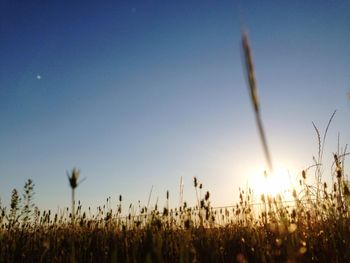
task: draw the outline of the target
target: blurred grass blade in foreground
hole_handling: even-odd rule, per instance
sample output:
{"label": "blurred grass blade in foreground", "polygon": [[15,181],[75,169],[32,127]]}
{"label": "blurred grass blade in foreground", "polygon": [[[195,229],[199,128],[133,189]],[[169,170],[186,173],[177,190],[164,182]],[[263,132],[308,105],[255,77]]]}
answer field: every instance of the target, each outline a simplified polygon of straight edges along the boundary
{"label": "blurred grass blade in foreground", "polygon": [[256,120],[257,125],[265,156],[267,164],[269,171],[269,173],[273,173],[273,168],[271,156],[269,151],[267,142],[264,130],[262,123],[260,112],[260,108],[257,91],[254,68],[251,50],[249,45],[248,36],[246,32],[242,32],[242,47],[243,49],[246,69],[246,76],[248,80],[249,90],[252,103],[255,114]]}

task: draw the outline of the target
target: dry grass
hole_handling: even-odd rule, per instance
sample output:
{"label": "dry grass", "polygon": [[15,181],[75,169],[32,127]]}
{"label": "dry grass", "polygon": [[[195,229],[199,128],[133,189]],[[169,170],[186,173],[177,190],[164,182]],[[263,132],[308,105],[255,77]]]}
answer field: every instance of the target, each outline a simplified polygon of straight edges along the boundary
{"label": "dry grass", "polygon": [[[284,202],[281,196],[272,197],[264,194],[259,205],[252,204],[252,190],[240,192],[239,201],[236,206],[216,209],[210,206],[210,195],[208,191],[195,207],[187,207],[186,202],[180,208],[170,209],[167,205],[160,211],[156,208],[149,210],[145,206],[137,216],[129,211],[128,216],[123,215],[124,208],[121,195],[117,205],[112,210],[109,198],[103,207],[99,207],[96,214],[83,213],[80,201],[73,215],[67,209],[58,214],[53,214],[49,211],[35,210],[24,223],[24,214],[21,212],[13,219],[5,207],[1,207],[0,229],[0,262],[93,262],[97,260],[104,262],[259,262],[350,262],[350,200],[349,183],[344,178],[344,171],[337,155],[335,159],[334,175],[339,179],[330,189],[324,182],[321,193],[322,197],[318,201],[306,182],[308,174],[304,171],[300,180],[301,191],[293,193],[294,199],[292,203]],[[200,185],[196,179],[195,189]],[[19,207],[21,203],[11,205]],[[75,224],[70,220],[75,217]]]}

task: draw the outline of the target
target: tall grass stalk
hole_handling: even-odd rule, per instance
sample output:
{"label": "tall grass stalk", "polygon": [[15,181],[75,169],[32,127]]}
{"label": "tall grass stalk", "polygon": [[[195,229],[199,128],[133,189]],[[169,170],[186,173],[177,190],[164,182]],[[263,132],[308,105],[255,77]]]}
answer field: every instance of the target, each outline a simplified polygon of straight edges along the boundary
{"label": "tall grass stalk", "polygon": [[[316,184],[316,196],[317,202],[320,197],[320,189],[322,182],[322,173],[323,173],[321,169],[324,151],[324,148],[327,135],[330,125],[336,113],[336,109],[331,116],[326,127],[325,131],[323,135],[322,142],[321,140],[321,136],[319,130],[313,121],[312,124],[316,132],[318,141],[318,154],[317,161],[315,158],[316,168],[315,174]],[[338,143],[339,145],[339,140]]]}
{"label": "tall grass stalk", "polygon": [[252,103],[259,134],[267,164],[269,173],[273,173],[273,166],[271,157],[262,121],[261,117],[259,101],[258,98],[256,81],[253,61],[247,33],[243,31],[242,36],[242,46],[244,54],[245,62],[246,75],[248,82],[251,101]]}
{"label": "tall grass stalk", "polygon": [[80,173],[78,169],[74,168],[73,168],[71,173],[70,175],[67,171],[67,176],[69,180],[70,186],[72,190],[71,195],[71,216],[72,222],[74,225],[75,221],[75,213],[76,215],[75,206],[75,190],[77,187],[82,181],[81,180],[78,184],[79,175]]}

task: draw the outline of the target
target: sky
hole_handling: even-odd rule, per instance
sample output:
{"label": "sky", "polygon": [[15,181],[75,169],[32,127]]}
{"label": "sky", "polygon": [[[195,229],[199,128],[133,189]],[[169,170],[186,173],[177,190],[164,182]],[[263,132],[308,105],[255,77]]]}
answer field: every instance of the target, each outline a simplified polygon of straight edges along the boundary
{"label": "sky", "polygon": [[121,193],[126,206],[130,203],[146,205],[153,185],[150,204],[165,205],[166,190],[170,190],[170,204],[178,206],[180,179],[184,184],[184,199],[191,204],[196,199],[192,181],[195,176],[211,194],[212,205],[231,205],[237,201],[239,187],[244,188],[254,180],[253,174],[259,173],[266,167],[243,70],[240,23],[247,29],[253,54],[262,116],[274,165],[287,169],[295,178],[305,168],[312,164],[318,149],[317,137],[312,122],[323,132],[333,111],[338,110],[327,134],[324,157],[324,178],[329,180],[331,173],[332,153],[338,150],[338,134],[341,149],[350,142],[350,102],[347,95],[350,90],[350,1],[344,1],[197,1],[146,0],[142,1],[31,1],[1,0],[0,6],[0,196],[4,205],[8,206],[12,188],[22,189],[26,180],[31,177],[35,184],[35,203],[41,208],[61,208],[69,205],[70,191],[66,173],[74,167],[80,168],[81,178],[87,178],[78,188],[76,194],[85,207],[103,205],[109,195],[115,203]]}

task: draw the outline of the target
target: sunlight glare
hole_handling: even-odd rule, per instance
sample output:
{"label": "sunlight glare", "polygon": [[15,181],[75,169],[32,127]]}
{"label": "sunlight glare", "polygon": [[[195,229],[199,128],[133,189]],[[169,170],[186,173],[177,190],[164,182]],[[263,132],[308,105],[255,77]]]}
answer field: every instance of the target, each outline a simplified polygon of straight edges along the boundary
{"label": "sunlight glare", "polygon": [[266,174],[263,170],[257,170],[251,177],[251,182],[250,184],[254,193],[256,197],[260,197],[263,194],[268,195],[273,197],[279,194],[285,197],[290,197],[288,196],[292,191],[296,180],[293,180],[293,177],[289,170],[285,168],[280,167],[275,170],[275,172],[270,174]]}

